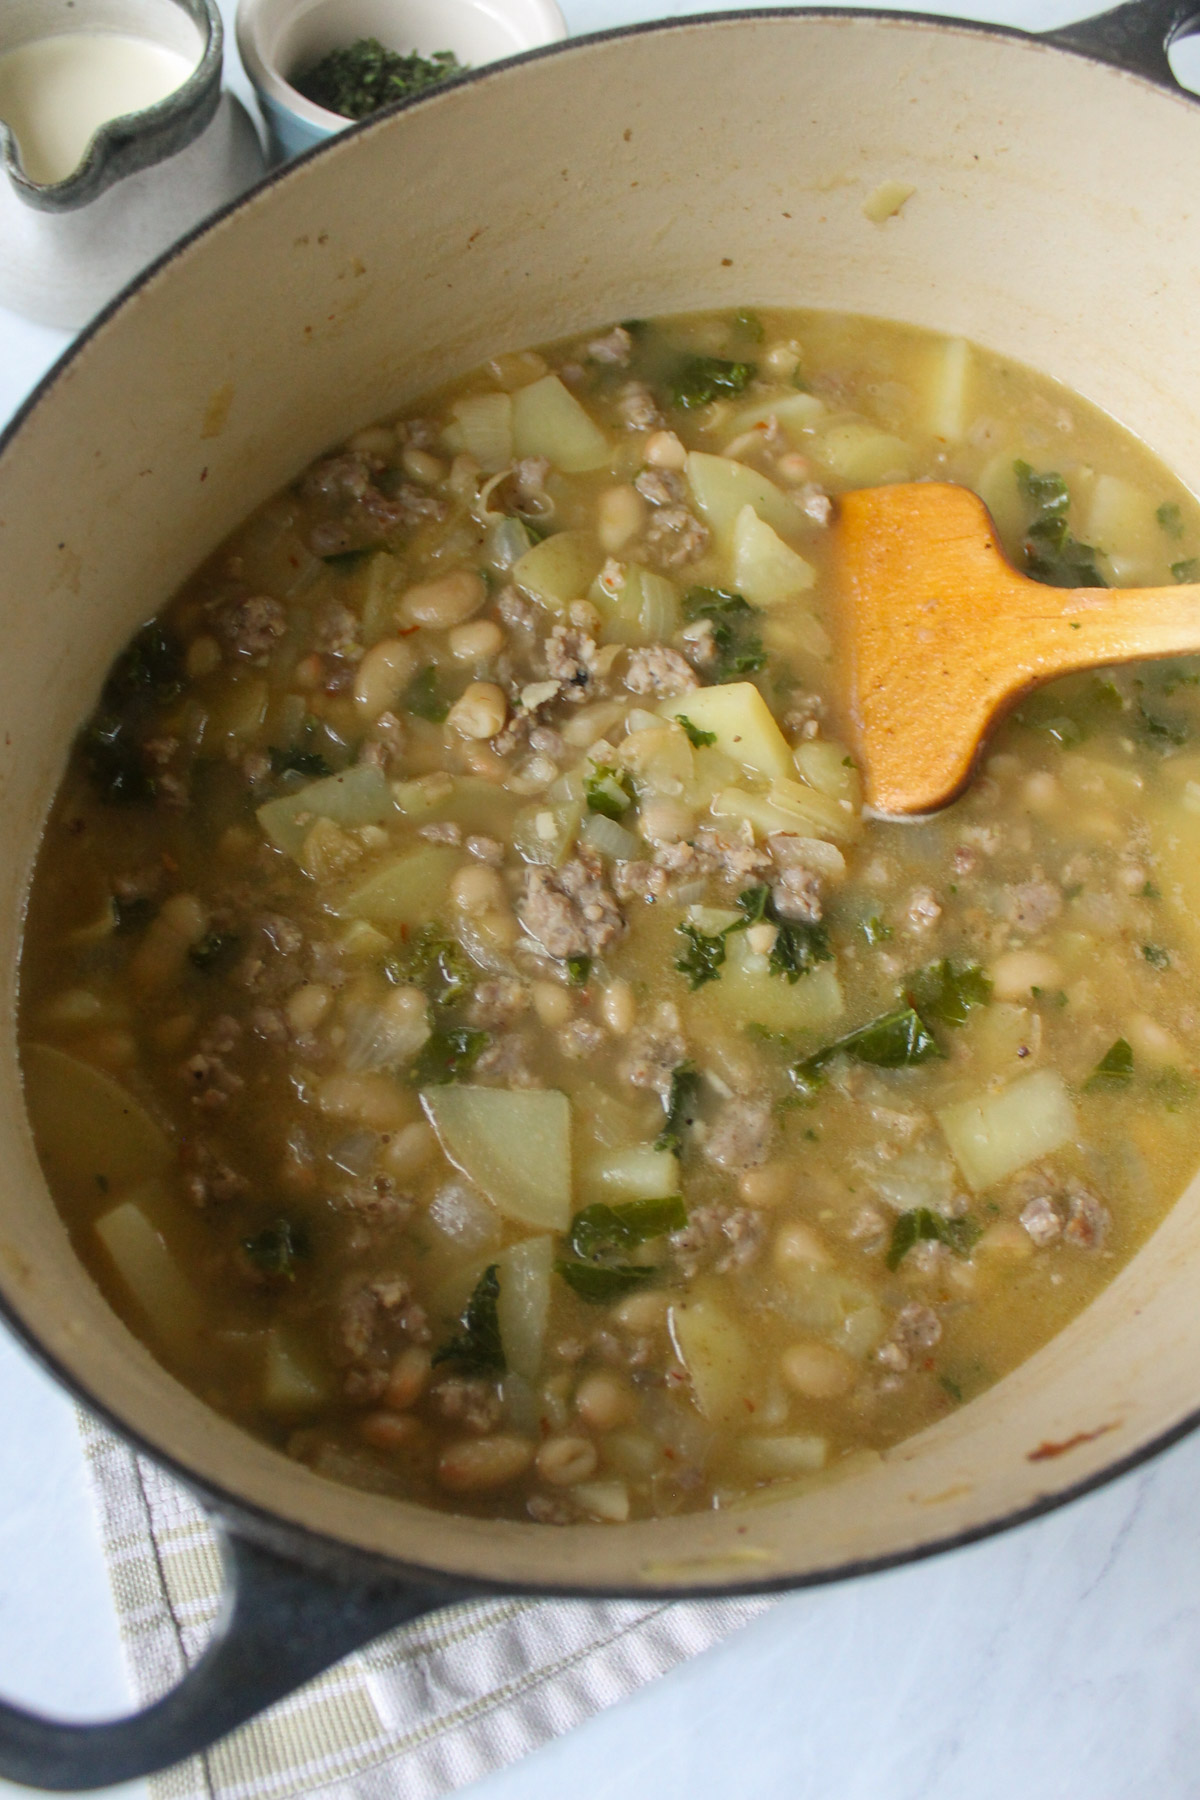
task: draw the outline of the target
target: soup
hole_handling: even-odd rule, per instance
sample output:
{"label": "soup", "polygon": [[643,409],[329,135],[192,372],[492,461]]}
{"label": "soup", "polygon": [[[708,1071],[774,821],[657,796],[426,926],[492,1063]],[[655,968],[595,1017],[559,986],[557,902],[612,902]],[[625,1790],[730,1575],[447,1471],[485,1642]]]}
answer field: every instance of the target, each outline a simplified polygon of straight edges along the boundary
{"label": "soup", "polygon": [[21,1027],[28,1106],[47,1178],[80,1255],[117,1311],[176,1375],[219,1411],[329,1478],[439,1506],[550,1523],[662,1516],[815,1480],[936,1421],[1012,1369],[1087,1304],[1159,1221],[1200,1161],[1200,1021],[1190,982],[1200,896],[1200,662],[1143,665],[1059,682],[1026,701],[995,737],[969,792],[937,819],[900,825],[865,818],[837,668],[836,501],[842,490],[931,474],[978,490],[1017,566],[1058,585],[1154,584],[1198,573],[1200,515],[1192,498],[1135,440],[1054,383],[966,344],[863,318],[769,311],[632,322],[493,363],[323,457],[233,535],[119,659],[71,756],[33,881],[22,967]]}

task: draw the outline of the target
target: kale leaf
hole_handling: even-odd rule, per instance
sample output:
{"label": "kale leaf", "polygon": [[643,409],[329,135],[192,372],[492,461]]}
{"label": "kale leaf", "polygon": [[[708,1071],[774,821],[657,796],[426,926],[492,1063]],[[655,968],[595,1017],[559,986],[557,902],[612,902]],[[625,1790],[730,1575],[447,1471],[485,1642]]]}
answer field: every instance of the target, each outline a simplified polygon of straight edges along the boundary
{"label": "kale leaf", "polygon": [[712,627],[712,639],[717,656],[708,674],[713,685],[720,685],[762,668],[767,660],[761,637],[753,625],[761,611],[752,606],[738,593],[707,587],[693,587],[685,596],[683,610],[687,621],[708,620]]}
{"label": "kale leaf", "polygon": [[1020,493],[1035,509],[1022,545],[1025,570],[1033,579],[1061,588],[1106,586],[1095,565],[1096,549],[1077,540],[1070,533],[1068,521],[1070,497],[1065,479],[1056,472],[1036,473],[1027,462],[1017,460],[1013,466]]}
{"label": "kale leaf", "polygon": [[974,1008],[988,1004],[993,986],[978,964],[963,965],[957,968],[947,958],[927,966],[910,977],[903,995],[921,1018],[952,1026],[962,1026]]}
{"label": "kale leaf", "polygon": [[309,1240],[304,1230],[286,1218],[280,1218],[254,1235],[242,1240],[242,1250],[256,1270],[271,1279],[293,1281],[296,1276],[296,1263],[311,1254]]}
{"label": "kale leaf", "polygon": [[619,1260],[635,1247],[687,1225],[687,1212],[680,1196],[643,1200],[614,1205],[595,1203],[573,1216],[567,1238],[574,1258],[558,1260],[556,1270],[580,1297],[592,1303],[606,1302],[654,1279],[661,1271],[652,1265],[633,1264]]}
{"label": "kale leaf", "polygon": [[1133,1050],[1127,1040],[1119,1038],[1109,1048],[1097,1064],[1085,1084],[1085,1091],[1103,1090],[1115,1084],[1123,1084],[1131,1080],[1134,1070]]}
{"label": "kale leaf", "polygon": [[677,924],[676,931],[686,939],[688,947],[674,962],[676,970],[687,977],[690,990],[694,992],[719,975],[719,971],[726,961],[726,937],[730,931],[743,929],[741,921],[716,934],[706,934],[689,922],[685,921]]}
{"label": "kale leaf", "polygon": [[801,1094],[810,1094],[823,1083],[825,1067],[839,1055],[877,1067],[891,1069],[913,1066],[942,1057],[944,1053],[914,1007],[906,1006],[886,1014],[831,1043],[791,1067],[790,1076]]}
{"label": "kale leaf", "polygon": [[833,959],[826,930],[818,923],[785,919],[779,914],[772,897],[770,887],[764,883],[744,890],[737,896],[737,904],[745,914],[747,926],[760,922],[769,922],[777,927],[777,935],[768,958],[772,972],[783,975],[792,985],[821,962]]}
{"label": "kale leaf", "polygon": [[671,403],[677,408],[688,410],[701,407],[720,397],[734,397],[740,395],[757,373],[757,365],[705,355],[690,355],[679,364],[669,385]]}
{"label": "kale leaf", "polygon": [[449,703],[441,693],[437,668],[433,665],[427,665],[413,678],[405,692],[402,703],[405,710],[417,717],[432,723],[442,723],[449,712]]}
{"label": "kale leaf", "polygon": [[143,756],[141,743],[126,720],[110,716],[97,717],[85,730],[81,740],[82,755],[92,781],[102,800],[111,805],[145,804],[154,800],[157,790],[157,784]]}
{"label": "kale leaf", "polygon": [[683,728],[692,746],[698,748],[714,745],[717,741],[717,732],[703,730],[682,714],[676,714],[675,722]]}
{"label": "kale leaf", "polygon": [[313,779],[330,776],[333,772],[332,766],[320,752],[300,747],[287,749],[271,747],[268,752],[272,773],[277,776],[293,773]]}
{"label": "kale leaf", "polygon": [[655,1267],[634,1265],[603,1265],[563,1259],[555,1263],[556,1270],[580,1298],[594,1304],[602,1304],[614,1300],[654,1279],[660,1273]]}
{"label": "kale leaf", "polygon": [[894,1224],[890,1243],[885,1259],[887,1267],[894,1271],[909,1251],[920,1241],[938,1241],[960,1256],[967,1256],[981,1234],[980,1226],[968,1218],[950,1219],[923,1207],[900,1214]]}
{"label": "kale leaf", "polygon": [[681,1155],[684,1147],[686,1129],[693,1123],[696,1105],[702,1085],[702,1077],[690,1062],[682,1062],[672,1072],[669,1093],[666,1099],[664,1126],[655,1141],[655,1149]]}
{"label": "kale leaf", "polygon": [[101,708],[82,734],[80,749],[91,778],[104,802],[116,805],[151,803],[157,792],[157,781],[143,754],[142,736],[155,710],[176,698],[182,692],[184,672],[182,652],[176,640],[160,626],[152,623],[139,632],[116,662],[104,685]]}
{"label": "kale leaf", "polygon": [[461,1331],[434,1353],[433,1365],[452,1362],[472,1372],[503,1374],[507,1366],[499,1327],[498,1306],[500,1287],[499,1265],[493,1263],[481,1274],[460,1318]]}
{"label": "kale leaf", "polygon": [[687,1213],[682,1198],[676,1195],[658,1199],[645,1199],[616,1204],[599,1203],[588,1206],[573,1217],[568,1232],[568,1243],[575,1255],[588,1262],[602,1261],[617,1256],[667,1233],[682,1229],[687,1223]]}
{"label": "kale leaf", "polygon": [[412,1065],[410,1080],[416,1086],[445,1085],[466,1079],[490,1038],[488,1032],[464,1027],[454,1027],[444,1030],[435,1030],[424,1045]]}
{"label": "kale leaf", "polygon": [[607,765],[594,765],[591,771],[584,779],[584,793],[588,810],[615,821],[619,820],[634,801],[633,787],[628,773]]}
{"label": "kale leaf", "polygon": [[184,679],[183,655],[178,642],[158,624],[151,623],[139,632],[114,664],[104,686],[104,705],[114,710],[127,708],[132,705],[161,705],[177,697],[182,690]]}
{"label": "kale leaf", "polygon": [[457,942],[441,935],[434,924],[424,926],[398,951],[384,962],[384,975],[395,985],[409,985],[421,988],[436,1007],[450,1007],[468,997],[473,985],[473,971],[471,963]]}

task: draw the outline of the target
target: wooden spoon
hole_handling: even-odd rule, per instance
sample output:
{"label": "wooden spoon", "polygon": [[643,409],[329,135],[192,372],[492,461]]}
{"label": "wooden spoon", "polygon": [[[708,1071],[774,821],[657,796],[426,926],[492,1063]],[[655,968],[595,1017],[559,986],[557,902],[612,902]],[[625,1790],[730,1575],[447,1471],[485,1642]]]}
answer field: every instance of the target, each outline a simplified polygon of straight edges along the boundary
{"label": "wooden spoon", "polygon": [[983,502],[966,488],[940,483],[912,483],[848,492],[839,501],[838,539],[842,610],[840,629],[847,664],[848,696],[869,809],[884,818],[930,814],[952,801],[966,784],[986,733],[1015,699],[1049,680],[1074,671],[1170,654],[1200,652],[1200,583],[1141,589],[1056,589],[1016,573],[1000,550],[995,527]]}

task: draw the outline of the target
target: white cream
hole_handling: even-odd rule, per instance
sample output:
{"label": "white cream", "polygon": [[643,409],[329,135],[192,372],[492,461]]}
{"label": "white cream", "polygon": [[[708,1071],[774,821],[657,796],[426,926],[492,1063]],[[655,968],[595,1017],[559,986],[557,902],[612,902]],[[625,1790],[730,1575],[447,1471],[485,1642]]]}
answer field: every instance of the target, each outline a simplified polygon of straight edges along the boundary
{"label": "white cream", "polygon": [[143,38],[114,33],[66,33],[32,41],[0,55],[0,115],[16,139],[22,168],[31,180],[42,184],[63,181],[78,166],[96,130],[107,121],[158,103],[180,87],[196,65],[178,52]]}

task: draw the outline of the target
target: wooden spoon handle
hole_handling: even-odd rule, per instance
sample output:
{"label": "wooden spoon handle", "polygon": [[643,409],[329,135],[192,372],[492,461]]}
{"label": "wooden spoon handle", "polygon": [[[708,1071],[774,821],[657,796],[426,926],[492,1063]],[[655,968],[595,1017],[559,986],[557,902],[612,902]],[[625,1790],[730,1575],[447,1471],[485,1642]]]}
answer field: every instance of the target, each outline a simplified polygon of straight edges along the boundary
{"label": "wooden spoon handle", "polygon": [[1200,583],[1140,590],[1055,589],[1018,574],[1003,557],[990,515],[973,492],[946,484],[918,483],[844,494],[839,505],[839,561],[842,595],[841,631],[849,691],[846,697],[863,765],[868,806],[884,816],[911,816],[932,812],[956,796],[968,779],[980,742],[1005,709],[1029,689],[1068,673],[1113,663],[1200,651]]}

